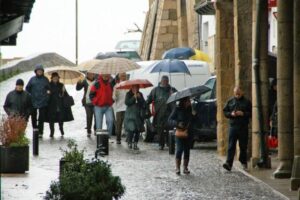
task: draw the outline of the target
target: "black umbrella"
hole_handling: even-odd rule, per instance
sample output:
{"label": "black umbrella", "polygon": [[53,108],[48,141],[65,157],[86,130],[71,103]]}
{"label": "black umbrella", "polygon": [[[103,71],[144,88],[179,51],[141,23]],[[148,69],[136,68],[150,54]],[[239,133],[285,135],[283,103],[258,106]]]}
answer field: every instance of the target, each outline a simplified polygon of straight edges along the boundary
{"label": "black umbrella", "polygon": [[172,94],[168,99],[166,104],[174,102],[186,97],[194,97],[201,94],[206,92],[212,89],[204,85],[202,85],[200,86],[192,87],[184,89]]}

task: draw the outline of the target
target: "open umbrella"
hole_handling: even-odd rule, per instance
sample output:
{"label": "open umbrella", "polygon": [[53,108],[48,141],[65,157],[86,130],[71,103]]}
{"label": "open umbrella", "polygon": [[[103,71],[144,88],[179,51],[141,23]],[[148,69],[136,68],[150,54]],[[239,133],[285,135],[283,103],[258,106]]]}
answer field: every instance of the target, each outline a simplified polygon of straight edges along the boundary
{"label": "open umbrella", "polygon": [[151,69],[150,73],[158,73],[162,72],[173,73],[183,73],[191,75],[189,70],[186,64],[182,61],[175,59],[164,59],[166,60],[162,60],[155,63],[149,67]]}
{"label": "open umbrella", "polygon": [[162,59],[188,59],[192,56],[196,54],[195,53],[194,49],[187,47],[181,47],[177,48],[173,48],[166,51],[164,53],[162,57]]}
{"label": "open umbrella", "polygon": [[94,66],[96,65],[101,61],[97,59],[91,59],[93,60],[88,60],[83,62],[78,65],[79,66],[74,68],[77,70],[82,71],[88,71]]}
{"label": "open umbrella", "polygon": [[132,89],[130,88],[134,85],[139,85],[140,88],[145,88],[154,86],[153,85],[152,83],[145,79],[134,79],[136,80],[131,80],[123,81],[116,85],[116,89]]}
{"label": "open umbrella", "polygon": [[57,72],[60,78],[61,82],[62,82],[65,84],[75,84],[80,80],[84,79],[85,75],[82,73],[78,71],[73,69],[72,67],[64,66],[56,66],[58,67],[47,68],[45,74],[45,76],[49,79],[51,78],[51,74],[55,72]]}
{"label": "open umbrella", "polygon": [[92,67],[88,72],[98,74],[115,74],[122,73],[134,70],[140,68],[140,66],[134,62],[128,59],[124,58],[107,58],[109,59],[100,60],[93,66]]}
{"label": "open umbrella", "polygon": [[211,60],[209,56],[205,53],[204,52],[197,49],[194,49],[195,53],[195,55],[191,56],[190,59],[194,60],[198,60],[207,62],[211,62]]}
{"label": "open umbrella", "polygon": [[204,85],[199,86],[193,87],[192,87],[184,89],[172,94],[168,99],[166,104],[174,102],[186,97],[193,97],[199,95],[208,91],[211,90],[211,89]]}

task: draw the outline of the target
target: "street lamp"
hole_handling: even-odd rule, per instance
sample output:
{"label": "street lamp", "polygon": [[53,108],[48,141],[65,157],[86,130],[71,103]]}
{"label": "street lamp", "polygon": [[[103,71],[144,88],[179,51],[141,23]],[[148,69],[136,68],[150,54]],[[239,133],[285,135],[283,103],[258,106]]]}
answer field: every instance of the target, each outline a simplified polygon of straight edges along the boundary
{"label": "street lamp", "polygon": [[78,0],[75,0],[75,64],[78,65]]}

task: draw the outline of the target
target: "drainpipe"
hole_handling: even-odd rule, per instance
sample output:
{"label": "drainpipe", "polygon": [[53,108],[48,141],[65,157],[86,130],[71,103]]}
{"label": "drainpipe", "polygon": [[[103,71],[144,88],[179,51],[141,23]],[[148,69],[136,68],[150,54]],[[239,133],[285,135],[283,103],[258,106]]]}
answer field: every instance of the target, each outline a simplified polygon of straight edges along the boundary
{"label": "drainpipe", "polygon": [[154,15],[153,20],[153,26],[151,31],[151,35],[149,49],[147,56],[147,60],[150,60],[150,55],[151,57],[153,43],[155,31],[157,16],[159,1],[160,0],[156,0],[155,5]]}
{"label": "drainpipe", "polygon": [[256,30],[255,35],[254,52],[253,67],[254,71],[255,87],[256,92],[257,110],[257,116],[259,124],[258,125],[258,133],[260,136],[260,159],[258,163],[256,164],[260,167],[267,167],[267,155],[265,137],[263,116],[262,107],[261,87],[260,78],[259,68],[260,58],[260,40],[259,42],[260,36],[261,16],[261,12],[262,4],[261,6],[262,1],[260,0],[256,0],[256,26],[255,24]]}

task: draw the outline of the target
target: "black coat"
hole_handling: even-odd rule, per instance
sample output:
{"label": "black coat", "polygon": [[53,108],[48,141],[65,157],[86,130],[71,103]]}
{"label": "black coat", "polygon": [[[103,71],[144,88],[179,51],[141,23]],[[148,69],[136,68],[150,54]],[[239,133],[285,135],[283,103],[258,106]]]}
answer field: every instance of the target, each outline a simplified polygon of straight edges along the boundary
{"label": "black coat", "polygon": [[7,96],[3,107],[4,107],[5,112],[10,116],[18,115],[26,118],[27,119],[28,119],[32,112],[32,106],[31,97],[29,93],[25,91],[19,92],[15,91],[17,90],[12,90]]}
{"label": "black coat", "polygon": [[47,90],[49,90],[49,80],[44,76],[35,76],[31,78],[26,87],[26,91],[31,94],[33,107],[37,109],[45,107],[48,105],[49,95],[47,94]]}
{"label": "black coat", "polygon": [[171,128],[177,128],[184,129],[188,128],[188,133],[190,137],[192,134],[192,124],[195,123],[196,119],[196,115],[193,115],[192,112],[192,107],[185,108],[177,106],[178,107],[175,107],[170,115],[168,120],[168,124],[170,127]]}
{"label": "black coat", "polygon": [[[248,125],[250,119],[252,114],[252,106],[250,101],[244,97],[242,97],[239,99],[232,97],[227,102],[223,110],[225,117],[229,119],[229,122],[231,126],[244,126]],[[240,111],[244,112],[244,116],[233,117],[231,114],[233,111]]]}
{"label": "black coat", "polygon": [[58,83],[56,84],[52,82],[50,82],[50,95],[48,107],[47,112],[48,122],[66,122],[74,120],[72,112],[71,107],[65,107],[63,104],[63,97],[65,96],[69,96],[63,84],[62,83]]}
{"label": "black coat", "polygon": [[[82,81],[77,82],[76,86],[76,90],[79,91],[82,89],[84,89],[84,94],[82,100],[82,104],[83,106],[87,105],[86,102],[86,98],[88,97],[86,97],[89,86],[88,80],[89,82],[90,80],[85,79]],[[93,82],[92,80],[91,82]]]}

